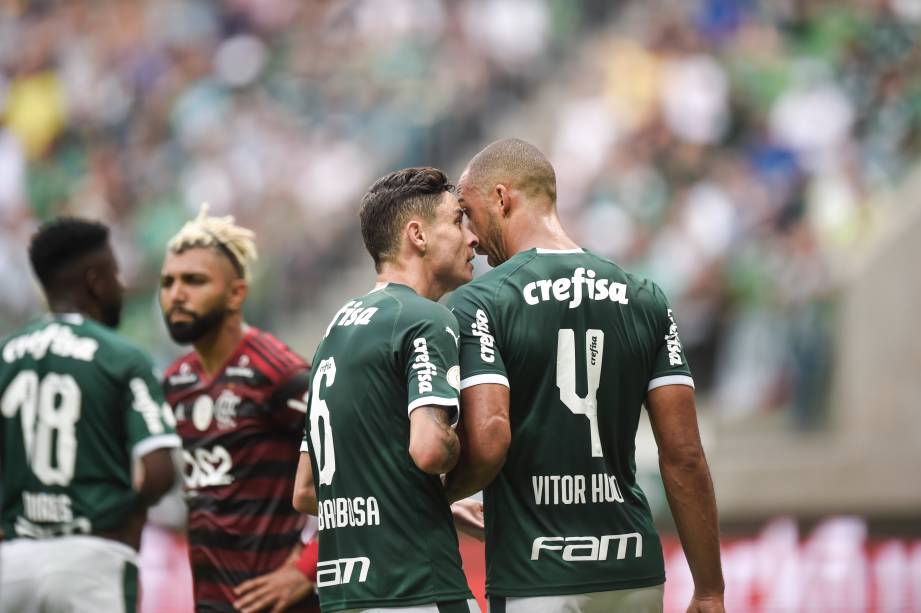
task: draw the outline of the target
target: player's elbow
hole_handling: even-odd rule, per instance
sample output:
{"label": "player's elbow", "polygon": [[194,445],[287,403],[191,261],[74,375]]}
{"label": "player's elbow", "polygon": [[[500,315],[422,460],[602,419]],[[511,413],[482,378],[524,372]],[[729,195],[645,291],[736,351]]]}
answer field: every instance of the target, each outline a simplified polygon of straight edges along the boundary
{"label": "player's elbow", "polygon": [[708,471],[707,463],[703,449],[699,442],[689,442],[684,444],[668,446],[661,449],[659,455],[660,467],[663,472],[690,473],[704,471]]}
{"label": "player's elbow", "polygon": [[302,513],[313,514],[313,515],[317,514],[317,503],[315,495],[312,488],[307,488],[301,487],[294,490],[292,501],[293,507],[298,511]]}
{"label": "player's elbow", "polygon": [[437,475],[449,472],[457,463],[459,455],[459,442],[456,434],[452,429],[443,433],[435,439],[420,440],[416,439],[411,440],[409,448],[409,454],[414,463],[419,469],[428,474]]}

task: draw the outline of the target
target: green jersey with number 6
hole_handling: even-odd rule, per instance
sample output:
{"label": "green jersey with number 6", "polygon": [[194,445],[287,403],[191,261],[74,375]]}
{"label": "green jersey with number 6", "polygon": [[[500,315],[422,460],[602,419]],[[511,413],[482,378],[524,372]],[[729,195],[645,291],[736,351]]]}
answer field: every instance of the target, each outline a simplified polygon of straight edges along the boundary
{"label": "green jersey with number 6", "polygon": [[132,460],[158,448],[180,446],[171,424],[171,416],[147,356],[113,331],[96,322],[77,315],[60,315],[27,326],[0,343],[0,434],[3,487],[2,526],[7,538],[42,538],[120,529],[137,509],[137,495],[132,486]]}
{"label": "green jersey with number 6", "polygon": [[307,428],[301,450],[310,453],[319,506],[319,557],[316,583],[324,612],[348,608],[401,607],[472,598],[463,573],[452,516],[440,479],[417,468],[409,454],[410,413],[421,406],[436,405],[447,408],[455,422],[458,414],[459,367],[457,322],[446,307],[419,296],[407,286],[392,283],[347,303],[335,316],[317,350],[311,375]]}
{"label": "green jersey with number 6", "polygon": [[501,472],[484,493],[488,592],[491,596],[515,597],[571,594],[651,586],[664,582],[663,556],[646,499],[636,481],[634,452],[639,416],[647,391],[665,384],[693,385],[668,302],[656,284],[627,273],[608,260],[583,250],[559,251],[536,249],[522,252],[457,291],[448,300],[461,328],[462,388],[491,382],[510,387],[511,444]]}

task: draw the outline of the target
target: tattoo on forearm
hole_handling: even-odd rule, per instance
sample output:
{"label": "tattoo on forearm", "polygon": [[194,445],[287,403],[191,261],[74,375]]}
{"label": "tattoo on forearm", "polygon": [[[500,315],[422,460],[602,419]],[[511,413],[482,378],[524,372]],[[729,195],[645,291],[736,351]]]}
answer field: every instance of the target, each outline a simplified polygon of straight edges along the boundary
{"label": "tattoo on forearm", "polygon": [[451,427],[447,409],[435,406],[426,406],[425,409],[427,416],[438,425],[442,435],[441,440],[444,451],[449,464],[453,465],[457,459],[460,449],[459,441],[457,435]]}

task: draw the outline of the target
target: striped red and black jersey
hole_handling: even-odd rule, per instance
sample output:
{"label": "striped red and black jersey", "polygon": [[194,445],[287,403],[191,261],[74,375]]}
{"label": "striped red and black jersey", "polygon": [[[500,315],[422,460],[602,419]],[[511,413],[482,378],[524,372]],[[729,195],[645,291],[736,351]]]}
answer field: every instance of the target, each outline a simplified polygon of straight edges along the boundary
{"label": "striped red and black jersey", "polygon": [[309,382],[309,364],[284,344],[267,333],[250,326],[236,351],[214,377],[207,376],[195,351],[174,362],[164,376],[164,392],[176,416],[176,430],[183,442],[185,490],[189,509],[189,550],[197,611],[233,611],[234,587],[246,580],[273,571],[285,562],[298,540],[305,518],[292,507],[293,488],[305,418],[305,396]]}

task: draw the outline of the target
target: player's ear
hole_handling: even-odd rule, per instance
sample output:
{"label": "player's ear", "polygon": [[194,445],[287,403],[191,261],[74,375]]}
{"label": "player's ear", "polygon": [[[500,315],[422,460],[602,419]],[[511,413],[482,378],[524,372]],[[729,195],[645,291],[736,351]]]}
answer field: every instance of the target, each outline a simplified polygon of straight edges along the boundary
{"label": "player's ear", "polygon": [[504,218],[508,216],[511,210],[512,200],[511,190],[505,185],[500,183],[495,186],[495,196],[497,203],[499,215]]}
{"label": "player's ear", "polygon": [[413,251],[421,255],[425,255],[427,248],[427,239],[423,225],[418,219],[411,219],[406,225],[404,229],[404,235],[407,245],[411,247]]}
{"label": "player's ear", "polygon": [[227,309],[230,311],[240,311],[248,295],[248,282],[242,278],[236,278],[231,282],[229,296],[227,303]]}

